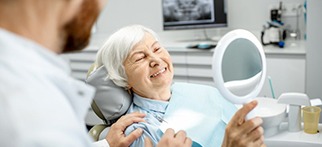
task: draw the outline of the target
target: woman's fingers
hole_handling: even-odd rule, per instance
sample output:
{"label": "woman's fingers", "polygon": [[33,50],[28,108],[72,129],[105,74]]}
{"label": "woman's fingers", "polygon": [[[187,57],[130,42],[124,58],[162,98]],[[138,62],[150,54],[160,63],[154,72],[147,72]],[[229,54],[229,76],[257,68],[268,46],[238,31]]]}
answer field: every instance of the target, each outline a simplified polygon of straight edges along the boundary
{"label": "woman's fingers", "polygon": [[172,129],[170,128],[166,130],[163,136],[171,136],[171,137],[175,135],[175,131]]}
{"label": "woman's fingers", "polygon": [[254,130],[247,134],[247,141],[251,142],[255,142],[259,140],[261,140],[261,138],[264,139],[263,137],[264,129],[260,126],[254,129]]}
{"label": "woman's fingers", "polygon": [[180,131],[176,133],[175,138],[176,138],[181,141],[184,142],[186,138],[186,132],[181,130]]}
{"label": "woman's fingers", "polygon": [[144,147],[153,147],[153,144],[150,138],[149,137],[145,137],[144,142]]}
{"label": "woman's fingers", "polygon": [[187,137],[186,138],[184,142],[185,145],[189,147],[192,146],[192,142],[191,138]]}
{"label": "woman's fingers", "polygon": [[239,130],[240,128],[241,132],[245,133],[246,134],[251,132],[256,128],[260,126],[263,122],[263,121],[260,117],[256,117],[254,118],[253,118],[249,120],[248,119],[245,123],[241,124]]}
{"label": "woman's fingers", "polygon": [[182,130],[176,133],[175,132],[174,130],[170,128],[169,130],[168,128],[162,137],[159,143],[158,142],[158,147],[191,147],[192,143],[192,140],[186,136],[186,132]]}
{"label": "woman's fingers", "polygon": [[229,123],[226,127],[225,133],[225,137],[222,146],[230,147],[237,146],[247,146],[254,147],[252,146],[258,147],[263,145],[264,141],[264,137],[263,135],[264,131],[261,125],[263,121],[260,117],[256,117],[246,121],[245,118],[247,114],[257,106],[257,101],[252,101],[252,102],[245,104],[242,108],[237,111]]}
{"label": "woman's fingers", "polygon": [[245,118],[247,114],[257,106],[258,102],[255,100],[251,102],[246,104],[240,109],[237,111],[231,120],[232,124],[236,125],[240,125],[244,123],[245,122]]}
{"label": "woman's fingers", "polygon": [[264,138],[262,135],[260,138],[252,142],[251,142],[249,146],[258,147],[266,147],[266,145],[264,143]]}

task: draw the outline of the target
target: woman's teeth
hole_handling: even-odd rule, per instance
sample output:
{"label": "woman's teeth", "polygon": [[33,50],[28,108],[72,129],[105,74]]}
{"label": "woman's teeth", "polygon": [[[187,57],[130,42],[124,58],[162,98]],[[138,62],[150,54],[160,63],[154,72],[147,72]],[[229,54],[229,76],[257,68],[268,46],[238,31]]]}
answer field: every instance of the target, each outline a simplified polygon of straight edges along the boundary
{"label": "woman's teeth", "polygon": [[163,69],[156,73],[150,76],[151,78],[155,77],[164,72],[165,72],[166,68],[163,68]]}

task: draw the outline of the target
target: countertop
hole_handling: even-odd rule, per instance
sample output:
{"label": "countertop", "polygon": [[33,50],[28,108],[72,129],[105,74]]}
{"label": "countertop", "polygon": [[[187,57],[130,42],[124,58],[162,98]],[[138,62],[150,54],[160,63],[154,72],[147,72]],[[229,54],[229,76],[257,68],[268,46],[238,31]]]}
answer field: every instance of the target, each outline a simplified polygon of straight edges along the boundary
{"label": "countertop", "polygon": [[[285,46],[284,48],[280,48],[276,46],[272,45],[263,46],[263,48],[265,52],[265,54],[272,55],[306,55],[306,41],[302,40],[297,40],[293,41],[287,41],[285,42]],[[164,42],[161,41],[161,43],[168,51],[177,52],[213,52],[215,48],[213,49],[193,49],[187,48],[187,46],[198,43],[198,41],[192,42],[191,41],[189,42],[184,41],[180,42],[176,42],[172,41]],[[96,45],[91,45],[85,48],[86,51],[97,51],[100,47]]]}
{"label": "countertop", "polygon": [[[294,41],[287,41],[285,42],[285,46],[284,48],[280,48],[276,46],[272,45],[263,46],[263,48],[265,52],[265,54],[280,54],[288,55],[286,54],[295,55],[305,55],[306,53],[306,49],[305,44],[307,43],[303,40],[298,40]],[[212,52],[215,50],[213,49],[190,49],[186,47],[188,46],[196,43],[198,42],[161,42],[167,50],[171,51],[184,52],[196,52],[205,51]]]}

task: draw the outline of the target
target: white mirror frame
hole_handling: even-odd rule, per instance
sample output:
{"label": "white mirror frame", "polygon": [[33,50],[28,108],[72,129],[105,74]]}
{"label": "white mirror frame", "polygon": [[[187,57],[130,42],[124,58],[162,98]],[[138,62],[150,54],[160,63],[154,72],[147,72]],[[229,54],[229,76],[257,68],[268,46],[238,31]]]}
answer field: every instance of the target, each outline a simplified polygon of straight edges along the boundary
{"label": "white mirror frame", "polygon": [[[212,65],[213,77],[215,84],[215,85],[223,96],[231,102],[235,104],[244,104],[249,102],[257,96],[261,90],[265,81],[266,73],[266,59],[264,51],[262,46],[258,39],[253,34],[246,30],[241,29],[237,29],[229,32],[221,38],[216,47],[214,53],[212,61]],[[262,65],[262,74],[258,84],[255,87],[253,91],[243,96],[238,96],[232,93],[225,85],[222,73],[222,65],[223,57],[227,47],[231,44],[230,43],[237,39],[241,39],[242,38],[246,39],[252,42],[257,48],[259,53],[260,53]]]}

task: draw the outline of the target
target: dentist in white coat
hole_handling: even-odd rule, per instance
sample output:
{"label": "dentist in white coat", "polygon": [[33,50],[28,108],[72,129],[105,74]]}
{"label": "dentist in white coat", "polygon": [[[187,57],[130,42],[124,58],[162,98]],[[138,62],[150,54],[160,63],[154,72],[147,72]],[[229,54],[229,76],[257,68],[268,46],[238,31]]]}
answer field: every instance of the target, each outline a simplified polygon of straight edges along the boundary
{"label": "dentist in white coat", "polygon": [[[94,89],[71,77],[71,71],[69,67],[57,54],[81,50],[88,44],[90,36],[91,28],[104,5],[107,0],[0,0],[0,117],[0,146],[7,147],[21,147],[47,146],[60,147],[78,147],[93,146],[92,140],[87,134],[84,119],[94,93]],[[144,114],[137,113],[133,113],[123,117],[113,125],[110,132],[105,139],[95,143],[95,145],[116,147],[119,146],[128,146],[137,138],[141,135],[142,130],[138,129],[129,136],[124,136],[124,129],[129,125],[135,122],[143,121]],[[186,138],[185,134],[177,136],[170,130],[159,143],[160,146],[168,146],[167,143],[171,142],[178,146],[190,146],[184,142]]]}

